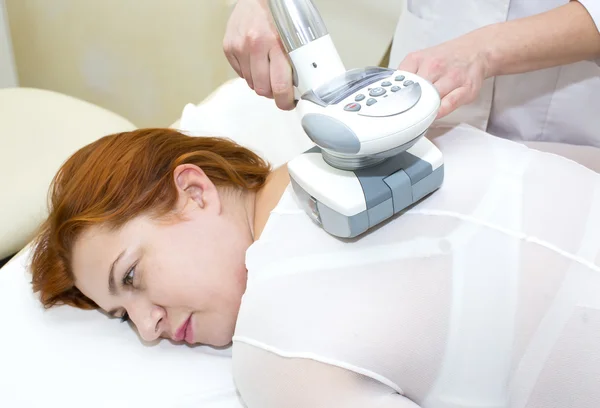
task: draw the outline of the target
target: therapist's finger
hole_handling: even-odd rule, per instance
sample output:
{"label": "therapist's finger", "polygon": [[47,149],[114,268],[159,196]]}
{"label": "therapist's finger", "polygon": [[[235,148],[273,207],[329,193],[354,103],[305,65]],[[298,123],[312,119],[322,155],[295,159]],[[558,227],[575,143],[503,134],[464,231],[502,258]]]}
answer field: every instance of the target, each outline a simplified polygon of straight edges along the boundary
{"label": "therapist's finger", "polygon": [[444,98],[446,96],[451,92],[461,86],[461,83],[457,81],[455,77],[450,75],[446,75],[433,82],[434,86],[437,90],[440,96],[440,98]]}
{"label": "therapist's finger", "polygon": [[440,108],[436,120],[444,117],[451,113],[459,107],[470,102],[471,96],[471,92],[468,88],[464,87],[460,87],[455,89],[449,93],[442,99]]}
{"label": "therapist's finger", "polygon": [[431,67],[424,65],[420,65],[418,69],[417,70],[416,75],[417,75],[423,78],[432,83],[436,82],[443,77],[443,73],[438,71],[437,69],[432,69]]}
{"label": "therapist's finger", "polygon": [[270,63],[270,69],[271,87],[274,99],[278,107],[283,110],[291,110],[295,107],[294,98],[294,93],[292,75],[292,69],[286,54],[281,47],[273,47],[269,53]]}
{"label": "therapist's finger", "polygon": [[250,61],[250,68],[254,90],[259,95],[266,97],[272,97],[270,70],[269,51],[268,46],[264,41],[258,40],[252,46]]}
{"label": "therapist's finger", "polygon": [[226,53],[225,55],[231,66],[240,78],[243,78],[243,75],[239,62],[235,56],[231,54]]}
{"label": "therapist's finger", "polygon": [[240,78],[243,75],[240,66],[239,62],[235,54],[236,47],[233,41],[226,37],[225,37],[223,41],[223,50],[226,57],[232,68],[237,74]]}
{"label": "therapist's finger", "polygon": [[251,59],[250,61],[251,56],[248,52],[243,54],[237,56],[237,57],[240,64],[240,68],[242,72],[242,76],[246,81],[248,85],[251,89],[254,89],[251,67]]}
{"label": "therapist's finger", "polygon": [[442,58],[427,58],[421,62],[417,70],[416,74],[432,83],[436,82],[442,78],[448,76],[455,77],[453,72],[451,76],[447,67],[448,63],[449,62]]}
{"label": "therapist's finger", "polygon": [[416,74],[419,68],[420,58],[416,53],[411,53],[406,56],[398,66],[398,70],[404,71]]}

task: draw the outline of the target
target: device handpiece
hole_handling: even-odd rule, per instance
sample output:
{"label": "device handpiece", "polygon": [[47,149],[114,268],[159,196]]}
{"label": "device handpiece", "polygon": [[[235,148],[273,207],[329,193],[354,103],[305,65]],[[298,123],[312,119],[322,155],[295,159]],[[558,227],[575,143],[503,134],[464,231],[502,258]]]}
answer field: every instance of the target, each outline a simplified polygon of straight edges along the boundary
{"label": "device handpiece", "polygon": [[306,92],[319,86],[337,76],[343,75],[346,71],[323,20],[312,0],[269,0],[268,4],[276,27],[285,49],[289,55],[293,71],[293,81],[298,94],[302,95]]}

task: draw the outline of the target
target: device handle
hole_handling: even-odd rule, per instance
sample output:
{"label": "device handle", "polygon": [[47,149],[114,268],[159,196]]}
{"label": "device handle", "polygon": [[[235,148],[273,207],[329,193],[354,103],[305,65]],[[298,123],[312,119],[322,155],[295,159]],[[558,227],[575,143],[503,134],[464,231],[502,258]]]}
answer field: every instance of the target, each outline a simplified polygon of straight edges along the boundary
{"label": "device handle", "polygon": [[320,14],[311,0],[269,0],[268,4],[276,26],[283,44],[288,54],[301,47],[329,33]]}
{"label": "device handle", "polygon": [[317,87],[328,80],[344,72],[345,68],[333,43],[323,20],[312,0],[268,0],[268,5],[281,40],[289,57],[293,74],[294,98],[297,102],[304,93]]}

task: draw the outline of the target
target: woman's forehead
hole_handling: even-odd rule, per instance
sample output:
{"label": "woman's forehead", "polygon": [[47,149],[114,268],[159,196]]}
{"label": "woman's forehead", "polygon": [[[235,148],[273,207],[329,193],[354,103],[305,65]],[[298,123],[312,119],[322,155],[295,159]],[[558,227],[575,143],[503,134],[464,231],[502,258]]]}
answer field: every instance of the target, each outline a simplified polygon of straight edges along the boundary
{"label": "woman's forehead", "polygon": [[89,286],[88,283],[92,283],[92,286],[98,286],[95,282],[107,277],[112,263],[119,255],[123,240],[119,235],[119,232],[104,228],[91,227],[79,236],[73,247],[72,262],[72,267],[77,286]]}

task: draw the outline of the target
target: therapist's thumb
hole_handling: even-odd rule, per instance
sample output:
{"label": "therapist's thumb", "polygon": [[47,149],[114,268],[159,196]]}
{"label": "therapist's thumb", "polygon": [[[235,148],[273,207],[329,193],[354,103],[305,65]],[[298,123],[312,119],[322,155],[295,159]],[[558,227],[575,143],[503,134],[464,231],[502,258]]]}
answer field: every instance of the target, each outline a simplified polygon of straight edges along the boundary
{"label": "therapist's thumb", "polygon": [[295,107],[293,81],[293,77],[291,65],[288,59],[287,54],[283,49],[281,45],[272,48],[269,53],[271,86],[273,97],[278,108],[284,110],[291,110]]}

